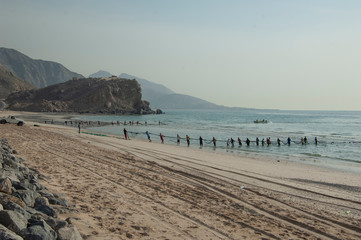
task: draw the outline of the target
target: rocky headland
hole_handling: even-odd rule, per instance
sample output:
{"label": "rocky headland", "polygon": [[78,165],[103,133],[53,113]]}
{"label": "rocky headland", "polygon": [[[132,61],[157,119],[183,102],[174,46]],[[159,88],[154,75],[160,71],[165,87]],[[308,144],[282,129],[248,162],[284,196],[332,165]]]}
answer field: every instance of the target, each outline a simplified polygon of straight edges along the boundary
{"label": "rocky headland", "polygon": [[23,239],[28,240],[38,239],[51,240],[71,240],[69,239],[78,240],[82,238],[76,227],[71,224],[71,219],[62,220],[58,218],[58,212],[63,213],[71,210],[68,205],[67,201],[52,193],[43,186],[39,182],[43,177],[37,170],[26,167],[23,163],[24,159],[16,157],[16,150],[13,150],[5,139],[0,139],[0,239],[7,240],[19,240]]}
{"label": "rocky headland", "polygon": [[76,79],[68,81],[64,83],[53,85],[45,88],[20,92],[16,92],[8,96],[6,102],[8,109],[18,111],[45,112],[87,113],[95,114],[99,113],[108,114],[151,114],[155,112],[150,109],[149,102],[142,100],[142,92],[139,83],[135,80],[123,79],[114,77],[112,78],[96,78]]}

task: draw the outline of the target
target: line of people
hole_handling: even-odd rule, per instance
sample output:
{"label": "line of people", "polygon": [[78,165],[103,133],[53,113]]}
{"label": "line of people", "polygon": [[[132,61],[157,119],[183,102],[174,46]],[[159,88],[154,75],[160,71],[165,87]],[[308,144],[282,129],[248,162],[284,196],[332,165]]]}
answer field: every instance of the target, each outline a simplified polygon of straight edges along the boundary
{"label": "line of people", "polygon": [[[271,137],[266,138],[266,141],[263,137],[261,141],[257,136],[255,141],[252,141],[248,138],[245,140],[247,146],[251,146],[249,145],[253,142],[258,146],[260,145],[264,147],[267,143],[267,146],[271,145]],[[287,143],[283,143],[280,139],[281,138],[277,138],[277,145],[281,147],[281,143],[285,145],[291,145],[291,142],[296,143],[298,143],[294,141],[293,142],[289,136],[287,139]],[[225,141],[227,146],[228,147],[234,147],[236,142],[233,138],[229,138]],[[304,145],[308,144],[308,140],[306,136],[302,138],[301,137],[300,144]],[[208,142],[208,144],[212,144],[215,148],[217,144],[217,140],[214,136],[211,141]],[[202,148],[205,140],[200,136],[198,140],[199,140],[199,144]],[[149,142],[152,142],[150,134],[147,130],[145,133]],[[187,143],[187,146],[190,146],[190,141],[191,139],[187,134],[185,139]],[[181,138],[179,134],[177,134],[176,139],[177,144],[179,145],[182,138]],[[159,135],[162,144],[164,144],[164,140],[165,136],[161,133]],[[128,139],[128,136],[127,131],[124,127],[124,135],[125,139]],[[240,137],[237,139],[239,146],[242,146],[242,141]],[[317,145],[319,140],[315,136],[314,140],[314,144]]]}

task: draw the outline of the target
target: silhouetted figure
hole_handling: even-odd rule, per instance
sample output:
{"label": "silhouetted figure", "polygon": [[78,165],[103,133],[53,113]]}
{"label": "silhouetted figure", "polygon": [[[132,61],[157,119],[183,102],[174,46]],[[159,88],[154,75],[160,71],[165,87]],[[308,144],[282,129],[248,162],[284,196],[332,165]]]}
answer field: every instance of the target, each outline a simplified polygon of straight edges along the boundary
{"label": "silhouetted figure", "polygon": [[164,134],[163,136],[160,132],[160,135],[161,143],[164,144]]}
{"label": "silhouetted figure", "polygon": [[128,139],[127,133],[127,130],[125,128],[123,129],[125,141],[126,140]]}

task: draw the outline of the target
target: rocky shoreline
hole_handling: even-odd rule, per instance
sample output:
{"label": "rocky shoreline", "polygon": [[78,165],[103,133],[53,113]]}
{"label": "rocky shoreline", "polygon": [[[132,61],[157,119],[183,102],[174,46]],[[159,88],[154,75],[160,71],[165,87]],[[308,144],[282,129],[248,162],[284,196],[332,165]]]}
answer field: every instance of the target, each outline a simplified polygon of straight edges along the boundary
{"label": "rocky shoreline", "polygon": [[23,163],[25,160],[16,156],[17,152],[10,147],[6,139],[0,139],[0,239],[7,240],[31,240],[35,239],[58,240],[78,240],[82,238],[76,227],[72,225],[71,219],[62,220],[58,218],[58,213],[73,211],[66,200],[57,195],[52,193],[38,182],[44,178],[36,169],[26,167]]}

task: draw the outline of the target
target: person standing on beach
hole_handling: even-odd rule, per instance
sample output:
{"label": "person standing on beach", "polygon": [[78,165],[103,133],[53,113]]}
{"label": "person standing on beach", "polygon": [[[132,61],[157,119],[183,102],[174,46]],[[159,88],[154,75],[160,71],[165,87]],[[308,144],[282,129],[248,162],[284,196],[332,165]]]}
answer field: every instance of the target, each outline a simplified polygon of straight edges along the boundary
{"label": "person standing on beach", "polygon": [[262,141],[262,146],[266,145],[265,144],[265,141],[263,137],[262,139],[261,143]]}
{"label": "person standing on beach", "polygon": [[318,143],[318,140],[316,136],[314,140],[315,140],[315,145],[319,144]]}
{"label": "person standing on beach", "polygon": [[150,135],[148,131],[146,131],[147,139],[148,137],[149,142],[151,142],[151,140]]}
{"label": "person standing on beach", "polygon": [[307,137],[305,135],[304,140],[304,144],[307,144]]}
{"label": "person standing on beach", "polygon": [[201,136],[199,137],[200,147],[203,147],[203,138]]}
{"label": "person standing on beach", "polygon": [[160,135],[161,143],[164,144],[164,136],[161,132]]}
{"label": "person standing on beach", "polygon": [[127,130],[125,128],[123,129],[125,141],[126,140],[128,139],[127,133]]}
{"label": "person standing on beach", "polygon": [[180,143],[180,139],[181,139],[179,134],[177,134],[177,145],[181,144]]}
{"label": "person standing on beach", "polygon": [[216,138],[214,136],[212,140],[214,147],[216,147]]}
{"label": "person standing on beach", "polygon": [[79,134],[80,134],[80,130],[81,128],[80,121],[78,125]]}
{"label": "person standing on beach", "polygon": [[277,140],[278,146],[280,146],[281,140],[278,138]]}
{"label": "person standing on beach", "polygon": [[291,138],[289,136],[287,139],[287,143],[290,147],[291,142]]}
{"label": "person standing on beach", "polygon": [[189,148],[190,142],[190,138],[187,134],[186,136],[187,145]]}
{"label": "person standing on beach", "polygon": [[257,136],[256,141],[256,145],[259,146],[259,138]]}
{"label": "person standing on beach", "polygon": [[250,146],[250,141],[248,137],[246,140],[247,147],[248,146]]}

